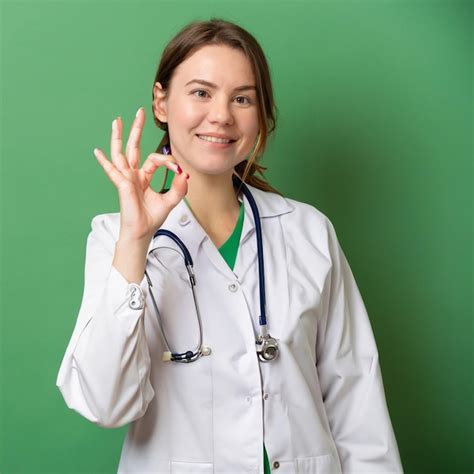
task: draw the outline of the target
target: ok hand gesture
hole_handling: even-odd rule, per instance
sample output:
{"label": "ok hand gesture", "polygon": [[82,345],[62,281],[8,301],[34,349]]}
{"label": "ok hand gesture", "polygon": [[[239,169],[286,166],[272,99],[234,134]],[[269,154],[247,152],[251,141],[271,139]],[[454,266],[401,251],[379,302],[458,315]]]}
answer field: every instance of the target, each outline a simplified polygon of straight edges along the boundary
{"label": "ok hand gesture", "polygon": [[[120,238],[131,240],[149,240],[166,219],[169,213],[183,198],[187,192],[187,180],[190,176],[182,170],[171,155],[165,155],[157,153],[150,153],[140,169],[140,141],[145,120],[145,109],[140,108],[133,123],[127,143],[125,156],[122,152],[122,122],[120,117],[114,120],[112,124],[111,143],[111,152],[112,162],[108,160],[102,151],[97,148],[93,149],[95,156],[110,180],[118,190],[120,205]],[[165,166],[176,173],[169,191],[163,194],[157,193],[149,186],[155,171],[161,166]]]}

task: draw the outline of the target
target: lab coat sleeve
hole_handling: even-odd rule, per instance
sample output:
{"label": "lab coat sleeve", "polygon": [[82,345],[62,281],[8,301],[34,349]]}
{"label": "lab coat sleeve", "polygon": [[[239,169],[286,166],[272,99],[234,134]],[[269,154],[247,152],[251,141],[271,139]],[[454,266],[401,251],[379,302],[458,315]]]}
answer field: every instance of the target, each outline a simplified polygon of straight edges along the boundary
{"label": "lab coat sleeve", "polygon": [[[68,407],[76,411],[90,421],[102,427],[111,428],[122,426],[142,416],[155,393],[149,379],[150,369],[150,357],[144,331],[144,309],[132,309],[129,305],[129,282],[112,264],[115,247],[115,239],[108,227],[106,215],[98,215],[92,221],[92,230],[89,234],[87,240],[83,297],[75,326],[60,367],[56,383],[63,396]],[[146,278],[139,284],[146,299],[147,292]]]}
{"label": "lab coat sleeve", "polygon": [[326,281],[324,296],[324,311],[318,325],[316,344],[316,365],[326,413],[338,452],[343,473],[399,473],[403,471],[398,448],[386,403],[378,351],[367,312],[355,280],[344,253],[339,243],[332,223],[327,218],[328,238],[328,249],[331,257],[332,265]]}

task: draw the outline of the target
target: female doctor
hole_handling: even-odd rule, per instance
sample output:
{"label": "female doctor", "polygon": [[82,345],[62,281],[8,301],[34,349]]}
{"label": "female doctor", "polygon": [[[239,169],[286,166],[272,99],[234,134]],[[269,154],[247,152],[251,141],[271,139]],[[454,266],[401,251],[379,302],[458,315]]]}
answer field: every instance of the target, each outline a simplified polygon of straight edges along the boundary
{"label": "female doctor", "polygon": [[[145,109],[139,108],[124,149],[120,116],[112,122],[110,162],[101,150],[94,149],[96,159],[118,191],[121,212],[94,216],[86,248],[84,294],[75,327],[60,368],[56,383],[68,406],[99,426],[113,428],[130,423],[117,471],[121,473],[376,473],[403,472],[386,402],[376,344],[364,303],[330,220],[313,206],[284,197],[254,173],[266,169],[257,164],[275,124],[275,112],[269,68],[261,47],[251,34],[234,23],[215,19],[189,23],[166,46],[154,80],[152,110],[155,123],[166,132],[157,150],[140,163],[140,141],[145,119]],[[173,173],[168,190],[154,191],[149,184],[159,166]]]}

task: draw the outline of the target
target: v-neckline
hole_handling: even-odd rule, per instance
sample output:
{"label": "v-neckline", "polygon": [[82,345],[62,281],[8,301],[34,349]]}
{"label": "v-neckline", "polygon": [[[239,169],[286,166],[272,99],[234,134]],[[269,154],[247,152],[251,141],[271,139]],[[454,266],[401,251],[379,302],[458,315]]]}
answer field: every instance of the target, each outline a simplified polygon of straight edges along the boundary
{"label": "v-neckline", "polygon": [[[237,232],[241,232],[243,220],[244,212],[244,206],[242,201],[239,201],[239,213],[236,222],[232,231],[227,238],[219,247],[215,246],[219,251],[230,242]],[[196,220],[197,219],[186,197],[183,198],[189,210],[193,215]]]}

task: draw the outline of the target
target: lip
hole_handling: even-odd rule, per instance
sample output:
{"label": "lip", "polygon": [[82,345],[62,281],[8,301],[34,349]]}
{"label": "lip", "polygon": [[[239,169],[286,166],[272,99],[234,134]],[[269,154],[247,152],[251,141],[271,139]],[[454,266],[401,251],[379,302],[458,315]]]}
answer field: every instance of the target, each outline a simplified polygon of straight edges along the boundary
{"label": "lip", "polygon": [[210,137],[229,139],[235,141],[236,139],[230,136],[224,135],[225,134],[211,133],[199,133],[195,135],[197,135],[212,136]]}
{"label": "lip", "polygon": [[[232,147],[236,142],[237,141],[233,141],[229,143],[217,143],[204,140],[200,139],[198,135],[196,133],[196,137],[200,143],[207,147],[210,147],[216,149],[226,149]],[[223,138],[227,138],[225,137],[220,137]]]}

